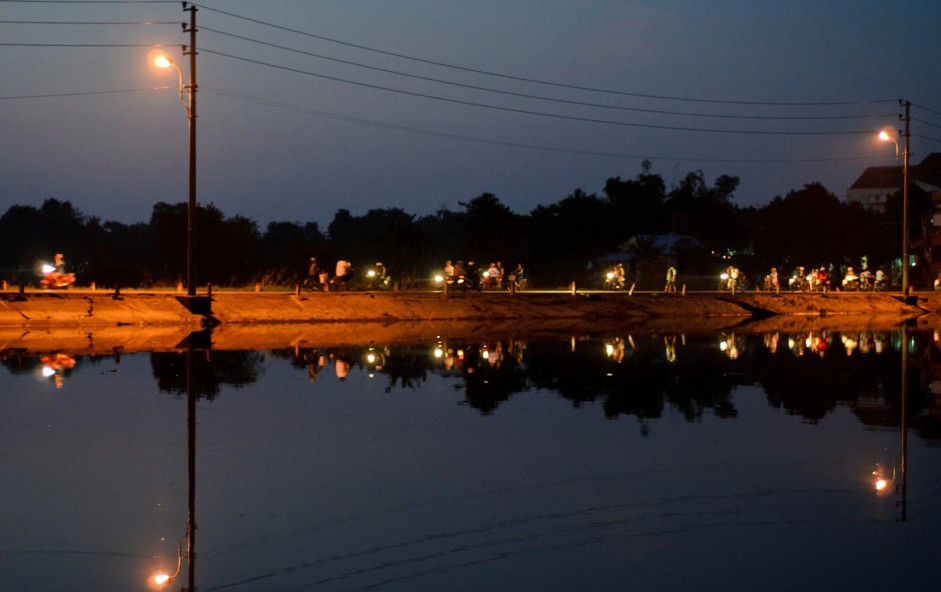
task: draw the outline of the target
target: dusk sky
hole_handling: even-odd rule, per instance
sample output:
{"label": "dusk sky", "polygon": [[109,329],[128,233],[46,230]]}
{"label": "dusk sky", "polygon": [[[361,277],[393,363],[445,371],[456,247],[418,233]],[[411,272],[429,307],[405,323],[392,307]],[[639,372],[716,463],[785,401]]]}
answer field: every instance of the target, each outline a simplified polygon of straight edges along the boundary
{"label": "dusk sky", "polygon": [[[716,0],[708,2],[688,0],[512,0],[460,2],[437,0],[214,0],[197,3],[198,202],[266,224],[271,221],[318,222],[324,230],[339,207],[359,216],[371,209],[397,207],[420,217],[491,192],[518,214],[559,201],[577,190],[600,195],[608,177],[635,178],[646,158],[669,185],[700,169],[710,184],[723,173],[742,178],[734,203],[759,206],[814,181],[841,197],[866,166],[895,164],[895,148],[876,139],[879,129],[901,127],[899,99],[911,101],[911,164],[941,149],[941,3],[936,0]],[[48,197],[69,201],[85,215],[128,223],[148,221],[155,202],[183,203],[187,196],[187,123],[175,73],[147,65],[153,46],[163,44],[189,77],[188,60],[179,49],[190,40],[179,25],[190,17],[179,2],[0,1],[0,215],[13,205],[39,205]]]}

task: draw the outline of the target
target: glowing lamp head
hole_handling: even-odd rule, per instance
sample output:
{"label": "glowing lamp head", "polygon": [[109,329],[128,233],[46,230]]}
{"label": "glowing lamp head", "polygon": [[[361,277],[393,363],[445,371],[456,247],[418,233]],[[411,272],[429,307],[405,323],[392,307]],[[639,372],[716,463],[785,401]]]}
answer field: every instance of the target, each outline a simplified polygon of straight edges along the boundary
{"label": "glowing lamp head", "polygon": [[153,577],[153,580],[156,585],[161,586],[167,583],[172,579],[170,575],[166,574],[158,574]]}
{"label": "glowing lamp head", "polygon": [[880,131],[880,132],[878,136],[880,140],[884,141],[888,141],[892,139],[890,135],[885,131]]}
{"label": "glowing lamp head", "polygon": [[160,54],[153,58],[152,62],[154,66],[164,69],[169,68],[174,64],[166,55]]}

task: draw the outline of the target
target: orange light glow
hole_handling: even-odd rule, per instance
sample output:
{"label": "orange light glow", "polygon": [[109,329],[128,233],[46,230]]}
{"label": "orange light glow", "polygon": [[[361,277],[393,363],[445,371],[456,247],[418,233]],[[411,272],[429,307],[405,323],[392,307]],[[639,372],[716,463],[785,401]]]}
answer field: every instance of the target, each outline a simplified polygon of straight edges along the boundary
{"label": "orange light glow", "polygon": [[154,583],[161,586],[167,583],[171,578],[168,574],[156,574],[153,579]]}

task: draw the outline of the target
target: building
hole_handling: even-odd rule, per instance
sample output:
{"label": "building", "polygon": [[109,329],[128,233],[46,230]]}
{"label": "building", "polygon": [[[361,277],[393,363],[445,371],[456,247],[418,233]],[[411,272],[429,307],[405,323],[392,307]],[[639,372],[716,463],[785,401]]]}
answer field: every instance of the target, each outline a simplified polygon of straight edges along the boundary
{"label": "building", "polygon": [[[901,190],[903,179],[903,165],[889,166],[868,167],[848,189],[846,197],[848,203],[859,203],[867,209],[873,210],[879,213],[884,213],[888,197],[897,193]],[[931,153],[916,165],[909,164],[910,182],[928,193],[941,192],[941,153]]]}

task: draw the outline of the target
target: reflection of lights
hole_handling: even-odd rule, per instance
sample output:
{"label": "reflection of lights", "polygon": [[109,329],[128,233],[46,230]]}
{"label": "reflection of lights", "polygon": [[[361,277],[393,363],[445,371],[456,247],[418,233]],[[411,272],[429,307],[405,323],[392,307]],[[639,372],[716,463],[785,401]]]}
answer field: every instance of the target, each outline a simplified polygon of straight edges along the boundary
{"label": "reflection of lights", "polygon": [[39,358],[42,364],[40,371],[43,378],[54,378],[56,388],[63,388],[64,376],[65,371],[74,368],[76,364],[75,359],[66,354],[57,353],[59,354],[44,355]]}
{"label": "reflection of lights", "polygon": [[875,478],[873,485],[877,494],[885,494],[891,491],[890,485],[894,484],[895,478],[895,468],[893,467],[891,476],[887,475],[885,469],[881,464],[877,463],[876,468],[872,473]]}
{"label": "reflection of lights", "polygon": [[613,344],[608,343],[605,347],[606,353],[606,355],[610,357],[614,354],[615,349]]}
{"label": "reflection of lights", "polygon": [[486,349],[485,348],[482,352],[482,357],[484,360],[488,360],[490,356],[490,352]]}
{"label": "reflection of lights", "polygon": [[444,353],[443,349],[440,347],[436,347],[434,351],[434,357],[439,359],[443,357]]}
{"label": "reflection of lights", "polygon": [[841,340],[844,346],[847,357],[851,356],[858,345],[858,341],[847,335],[842,335]]}
{"label": "reflection of lights", "polygon": [[376,358],[375,354],[370,352],[367,356],[367,362],[371,364],[375,363],[376,359]]}
{"label": "reflection of lights", "polygon": [[720,351],[725,352],[728,350],[729,346],[727,341],[721,341],[719,345],[719,347]]}

